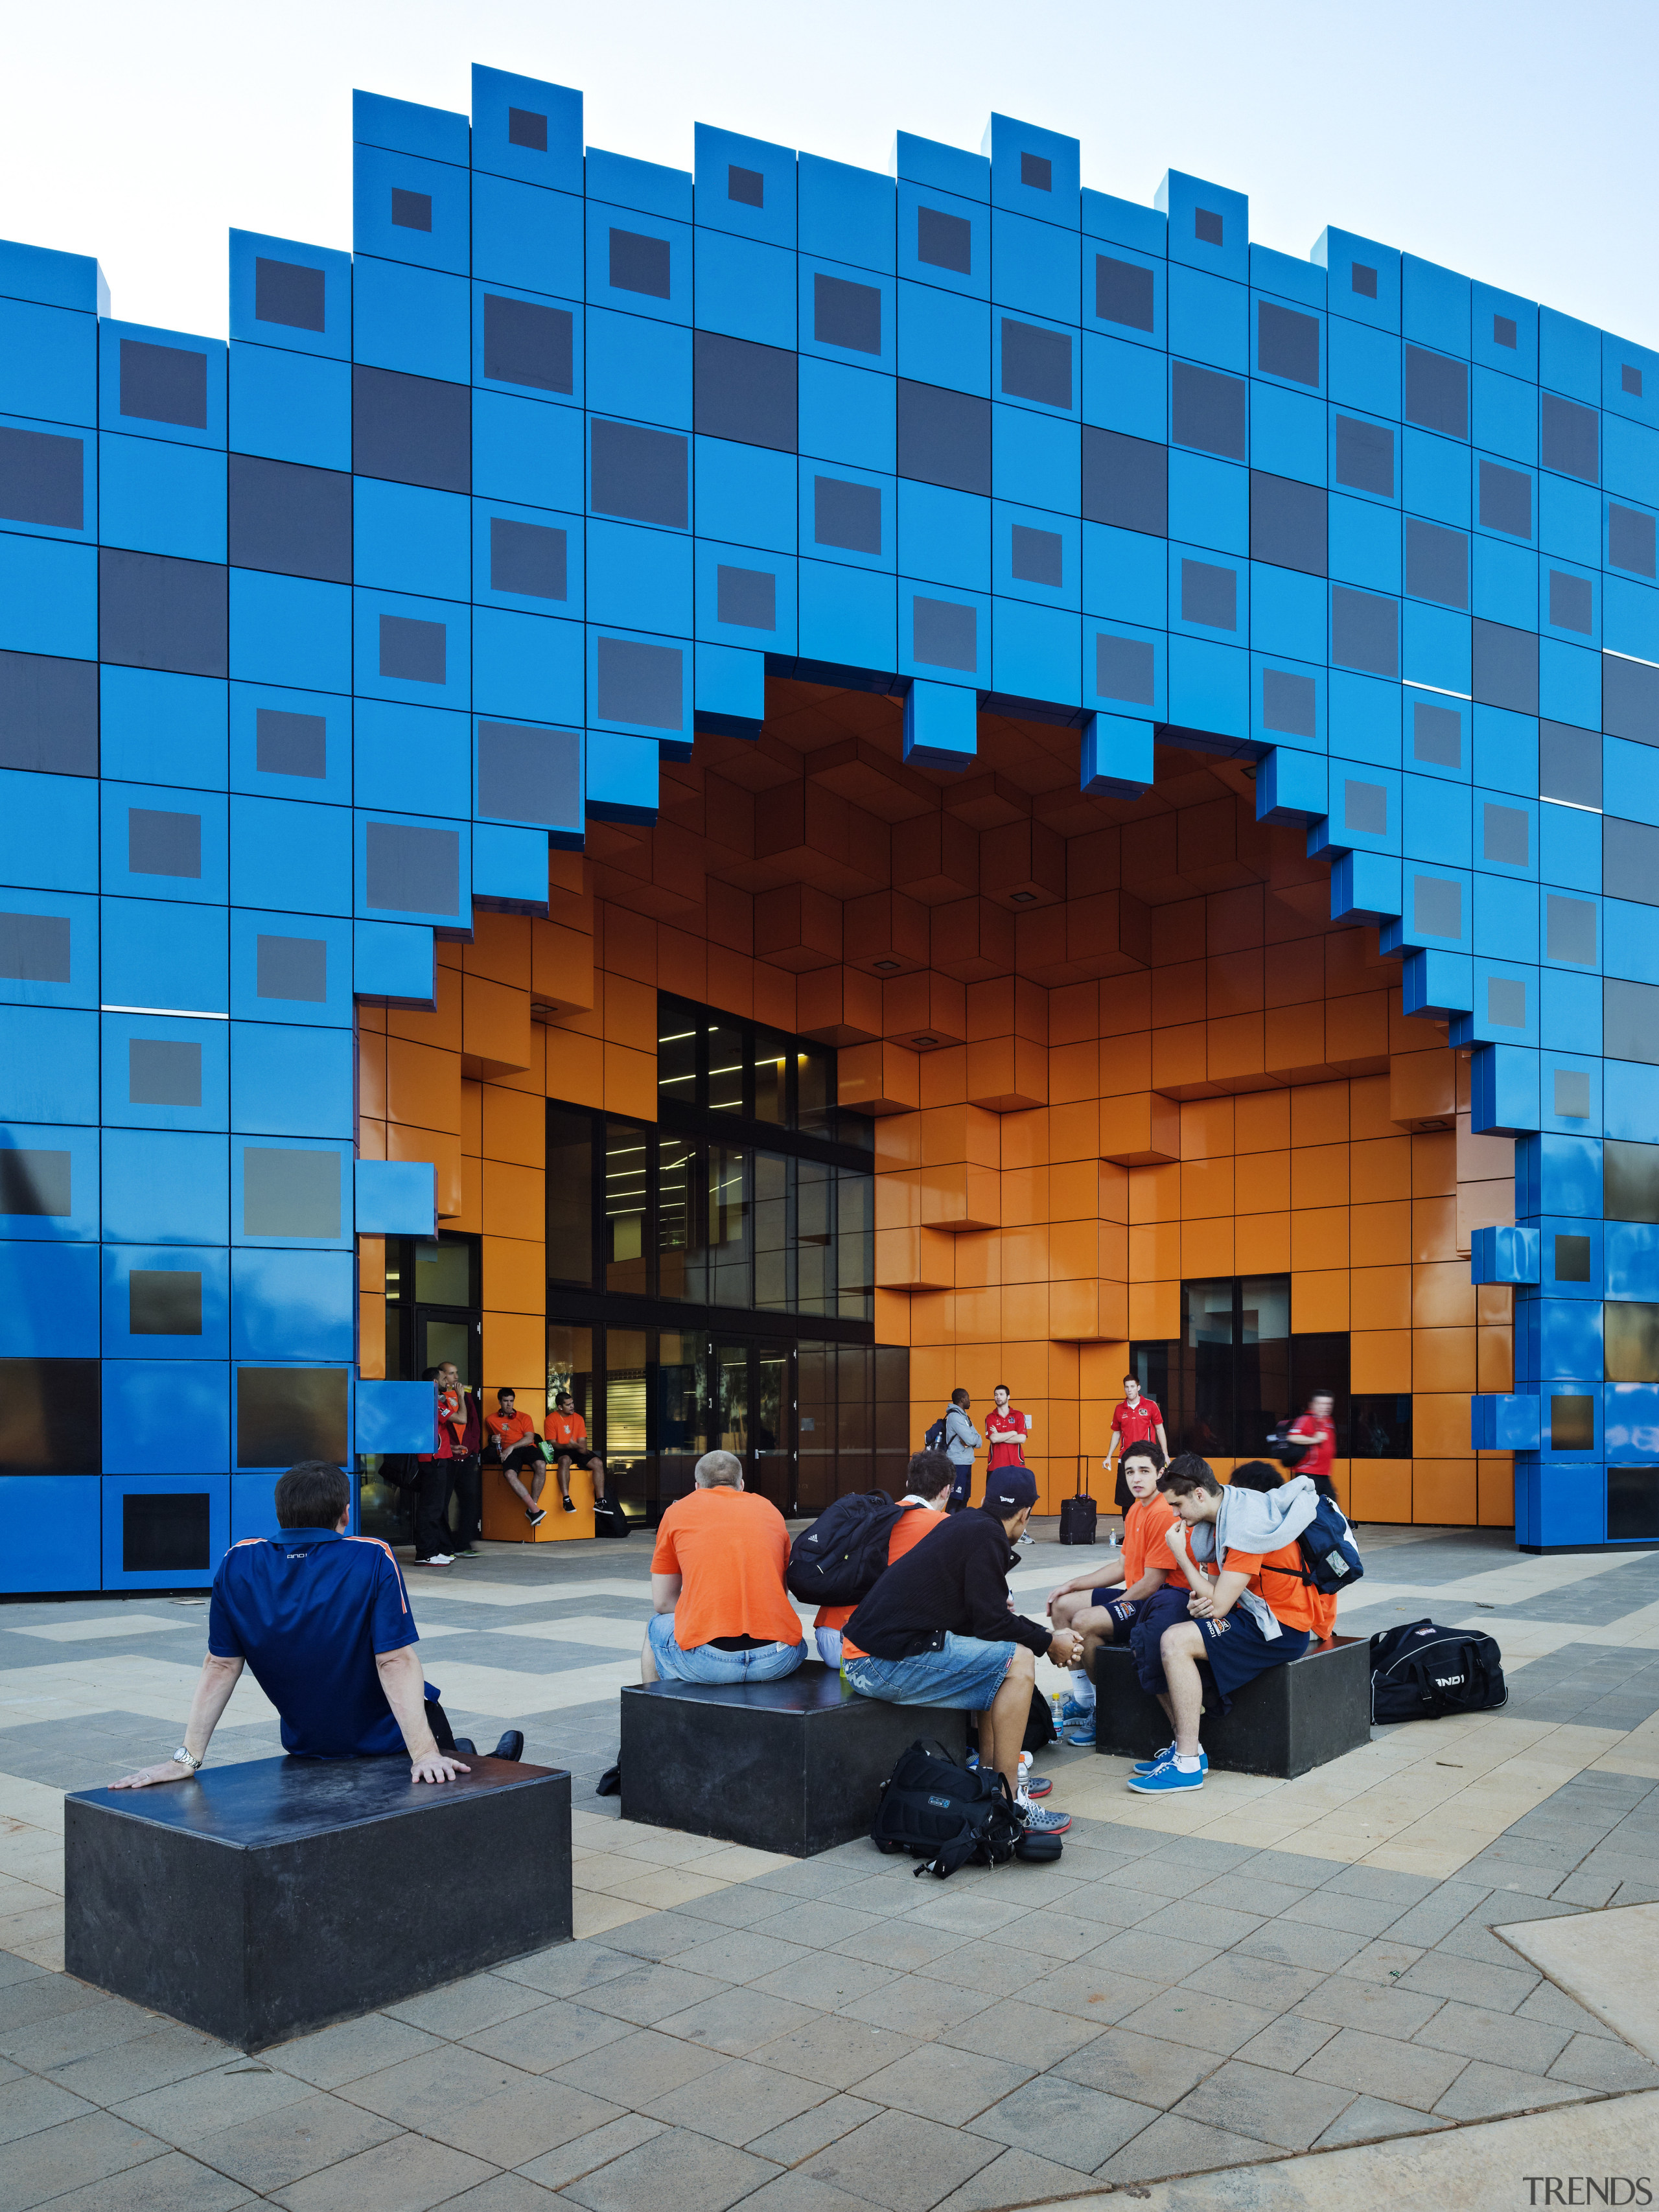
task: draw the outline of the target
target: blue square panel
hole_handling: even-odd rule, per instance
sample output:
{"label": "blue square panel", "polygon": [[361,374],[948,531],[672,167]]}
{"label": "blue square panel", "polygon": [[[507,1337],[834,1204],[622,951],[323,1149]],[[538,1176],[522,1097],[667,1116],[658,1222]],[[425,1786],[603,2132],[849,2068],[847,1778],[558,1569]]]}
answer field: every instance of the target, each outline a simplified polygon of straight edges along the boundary
{"label": "blue square panel", "polygon": [[106,1244],[103,1251],[103,1349],[106,1358],[219,1360],[228,1355],[229,1317],[229,1255],[225,1249]]}
{"label": "blue square panel", "polygon": [[[101,1485],[101,1581],[104,1590],[207,1589],[231,1537],[228,1476],[185,1466],[183,1453],[171,1463],[180,1471],[160,1474],[107,1473]],[[154,1392],[140,1380],[150,1376],[157,1388],[177,1383],[181,1419],[198,1440],[206,1435],[214,1392],[228,1413],[228,1370],[216,1364],[199,1375],[182,1361],[147,1370],[135,1363],[121,1363],[122,1409],[149,1442],[162,1413]]]}
{"label": "blue square panel", "polygon": [[187,1131],[223,1130],[228,1127],[228,1023],[183,1017],[106,1013],[100,1015],[103,1119],[106,1124],[135,1128]]}

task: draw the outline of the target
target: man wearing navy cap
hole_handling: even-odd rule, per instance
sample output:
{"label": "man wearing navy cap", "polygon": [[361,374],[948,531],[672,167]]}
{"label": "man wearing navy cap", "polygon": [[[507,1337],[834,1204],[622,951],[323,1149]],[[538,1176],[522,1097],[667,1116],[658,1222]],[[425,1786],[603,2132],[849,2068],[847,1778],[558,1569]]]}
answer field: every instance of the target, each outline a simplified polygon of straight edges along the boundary
{"label": "man wearing navy cap", "polygon": [[[181,1745],[171,1759],[121,1778],[112,1788],[138,1788],[191,1777],[205,1760],[208,1743],[246,1664],[281,1717],[283,1745],[292,1756],[338,1759],[407,1752],[415,1783],[446,1783],[470,1771],[455,1754],[476,1754],[472,1742],[454,1737],[434,1688],[424,1680],[407,1593],[393,1555],[383,1542],[348,1535],[351,1486],[340,1467],[313,1460],[289,1468],[275,1486],[277,1537],[242,1540],[226,1553],[215,1577],[209,1619],[209,1647]],[[523,1734],[509,1729],[494,1755],[515,1759],[522,1756]]]}
{"label": "man wearing navy cap", "polygon": [[[1019,1559],[1014,1547],[1038,1498],[1036,1480],[1028,1468],[1016,1463],[990,1472],[983,1506],[963,1510],[884,1571],[844,1626],[842,1672],[856,1693],[896,1704],[963,1709],[977,1713],[981,1764],[1001,1773],[1018,1797],[1021,1749],[1030,1712],[1036,1654],[1046,1653],[1062,1668],[1080,1664],[1081,1642],[1069,1629],[1056,1632],[1014,1613],[1007,1592],[1006,1572]],[[1070,1816],[1042,1806],[1022,1806],[1029,1831],[1059,1834],[1070,1826]]]}

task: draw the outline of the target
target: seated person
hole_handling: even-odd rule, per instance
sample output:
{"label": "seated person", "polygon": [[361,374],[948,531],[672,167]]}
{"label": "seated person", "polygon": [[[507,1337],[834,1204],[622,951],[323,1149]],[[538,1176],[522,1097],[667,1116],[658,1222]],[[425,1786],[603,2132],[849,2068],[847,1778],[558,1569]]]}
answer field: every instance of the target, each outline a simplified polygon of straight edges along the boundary
{"label": "seated person", "polygon": [[1153,1760],[1139,1762],[1127,1785],[1140,1794],[1162,1794],[1200,1789],[1208,1771],[1199,1735],[1206,1670],[1224,1714],[1237,1689],[1268,1669],[1300,1657],[1308,1647],[1314,1619],[1296,1538],[1312,1516],[1319,1498],[1311,1480],[1294,1480],[1272,1497],[1243,1486],[1236,1492],[1224,1486],[1203,1459],[1184,1453],[1159,1478],[1158,1489],[1174,1502],[1195,1559],[1219,1562],[1211,1595],[1193,1595],[1187,1603],[1190,1618],[1163,1628],[1156,1657],[1164,1681],[1153,1686],[1174,1726],[1174,1742]]}
{"label": "seated person", "polygon": [[1060,1586],[1049,1597],[1047,1608],[1056,1629],[1070,1629],[1083,1638],[1082,1665],[1072,1673],[1072,1690],[1064,1715],[1063,1741],[1079,1746],[1096,1742],[1096,1691],[1091,1677],[1093,1655],[1103,1643],[1128,1640],[1136,1624],[1166,1584],[1172,1586],[1165,1607],[1169,1620],[1183,1617],[1189,1589],[1201,1588],[1201,1579],[1184,1554],[1174,1555],[1164,1540],[1178,1516],[1172,1504],[1156,1488],[1164,1458],[1156,1443],[1143,1442],[1128,1446],[1122,1455],[1121,1473],[1133,1500],[1125,1516],[1121,1552],[1117,1558]]}
{"label": "seated person", "polygon": [[604,1462],[588,1446],[585,1419],[575,1409],[574,1395],[567,1390],[556,1395],[554,1411],[547,1417],[547,1443],[554,1456],[564,1511],[568,1513],[576,1510],[570,1495],[569,1477],[572,1464],[592,1474],[595,1505],[604,1503],[605,1497],[605,1471]]}
{"label": "seated person", "polygon": [[[380,1541],[348,1534],[351,1484],[337,1465],[310,1460],[287,1469],[275,1486],[275,1507],[282,1535],[241,1540],[225,1553],[214,1579],[208,1625],[208,1650],[179,1750],[170,1759],[121,1778],[112,1788],[139,1788],[191,1777],[204,1762],[210,1741],[246,1664],[280,1715],[283,1747],[293,1756],[335,1759],[407,1752],[414,1782],[444,1783],[470,1771],[456,1754],[477,1755],[471,1741],[453,1735],[434,1687],[424,1681],[406,1589],[391,1549]],[[503,1734],[494,1756],[517,1760],[523,1753],[522,1732]]]}
{"label": "seated person", "polygon": [[648,1684],[662,1679],[721,1683],[772,1680],[793,1673],[805,1658],[805,1639],[784,1583],[791,1543],[783,1517],[769,1500],[744,1491],[741,1463],[732,1453],[715,1449],[699,1459],[694,1471],[695,1490],[670,1504],[659,1524],[652,1561],[652,1598],[654,1609],[641,1656],[641,1680]]}
{"label": "seated person", "polygon": [[[906,1492],[900,1501],[901,1514],[889,1537],[886,1560],[890,1566],[939,1526],[949,1509],[955,1469],[945,1452],[924,1450],[913,1455],[908,1463]],[[855,1606],[822,1606],[815,1619],[815,1638],[819,1656],[824,1665],[839,1669],[842,1661],[842,1632]]]}
{"label": "seated person", "polygon": [[[842,1667],[847,1682],[860,1695],[900,1705],[965,1710],[977,1715],[980,1764],[1003,1775],[1012,1797],[1020,1800],[1020,1755],[1030,1712],[1036,1654],[1044,1653],[1062,1668],[1076,1664],[1081,1640],[1069,1630],[1051,1631],[1012,1612],[1006,1577],[1019,1558],[1015,1547],[1037,1500],[1036,1481],[1028,1468],[1016,1463],[989,1474],[984,1506],[963,1510],[886,1570],[855,1610],[843,1633]],[[1068,1814],[1022,1802],[1029,1829],[1057,1835],[1071,1826]]]}
{"label": "seated person", "polygon": [[[498,1411],[485,1419],[495,1458],[508,1485],[520,1498],[532,1528],[546,1518],[546,1510],[538,1505],[547,1473],[547,1458],[530,1414],[517,1411],[515,1393],[511,1388],[497,1389]],[[527,1492],[520,1477],[520,1469],[528,1472],[532,1486]]]}
{"label": "seated person", "polygon": [[[1249,1488],[1265,1493],[1276,1492],[1288,1478],[1284,1469],[1267,1461],[1252,1461],[1236,1467],[1229,1480],[1229,1487]],[[1313,1640],[1328,1644],[1335,1630],[1339,1593],[1323,1592],[1310,1585],[1305,1586],[1313,1616]],[[1340,1510],[1333,1480],[1326,1472],[1308,1470],[1306,1460],[1294,1472],[1313,1481],[1316,1490]]]}

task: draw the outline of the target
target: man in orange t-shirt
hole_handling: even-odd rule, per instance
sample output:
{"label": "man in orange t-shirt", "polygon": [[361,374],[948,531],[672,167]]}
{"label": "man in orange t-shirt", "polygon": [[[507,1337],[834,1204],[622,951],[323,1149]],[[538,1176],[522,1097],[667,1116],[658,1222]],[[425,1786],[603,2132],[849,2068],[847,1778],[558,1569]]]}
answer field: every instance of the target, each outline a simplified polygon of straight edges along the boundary
{"label": "man in orange t-shirt", "polygon": [[744,1491],[741,1463],[732,1453],[719,1449],[705,1454],[695,1466],[693,1492],[675,1501],[663,1515],[651,1564],[653,1612],[641,1653],[641,1680],[730,1683],[775,1680],[793,1673],[805,1658],[806,1641],[784,1584],[791,1541],[782,1516],[767,1499]]}
{"label": "man in orange t-shirt", "polygon": [[576,1510],[570,1495],[569,1476],[572,1465],[591,1473],[596,1506],[605,1500],[605,1471],[604,1462],[589,1447],[584,1417],[575,1410],[574,1396],[568,1390],[556,1395],[553,1411],[547,1415],[547,1443],[554,1457],[564,1511]]}
{"label": "man in orange t-shirt", "polygon": [[[902,1510],[890,1535],[885,1562],[890,1566],[939,1525],[945,1516],[956,1468],[944,1451],[923,1451],[912,1456],[908,1468],[906,1493],[900,1502]],[[842,1662],[842,1631],[856,1608],[856,1604],[820,1607],[814,1622],[815,1638],[820,1659],[828,1667],[839,1668]]]}
{"label": "man in orange t-shirt", "polygon": [[[532,1528],[547,1516],[539,1502],[547,1471],[546,1455],[529,1414],[517,1411],[515,1392],[508,1387],[497,1389],[498,1411],[484,1421],[500,1468],[508,1486],[520,1498]],[[526,1491],[520,1470],[527,1473],[532,1487]]]}

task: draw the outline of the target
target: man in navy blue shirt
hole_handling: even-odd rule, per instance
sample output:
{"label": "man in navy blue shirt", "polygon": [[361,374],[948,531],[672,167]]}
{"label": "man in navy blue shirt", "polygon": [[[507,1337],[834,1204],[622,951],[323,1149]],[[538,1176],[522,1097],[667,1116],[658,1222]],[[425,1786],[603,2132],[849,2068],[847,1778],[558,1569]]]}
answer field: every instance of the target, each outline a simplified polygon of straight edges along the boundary
{"label": "man in navy blue shirt", "polygon": [[[239,1541],[224,1555],[214,1580],[209,1620],[209,1648],[181,1746],[172,1759],[122,1778],[113,1788],[136,1788],[189,1777],[204,1763],[209,1741],[246,1664],[280,1716],[283,1747],[294,1756],[338,1759],[408,1752],[415,1782],[442,1783],[471,1771],[454,1754],[476,1753],[472,1742],[454,1738],[434,1687],[424,1681],[407,1594],[394,1557],[383,1542],[348,1535],[351,1488],[339,1467],[315,1460],[291,1467],[276,1482],[274,1498],[280,1535]],[[522,1734],[510,1729],[495,1755],[515,1759],[522,1754]]]}

